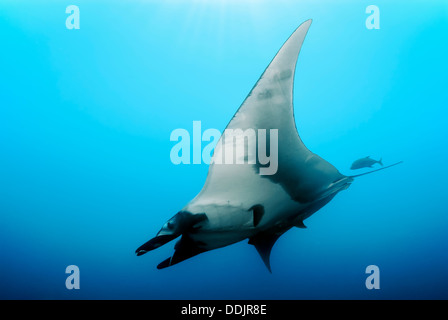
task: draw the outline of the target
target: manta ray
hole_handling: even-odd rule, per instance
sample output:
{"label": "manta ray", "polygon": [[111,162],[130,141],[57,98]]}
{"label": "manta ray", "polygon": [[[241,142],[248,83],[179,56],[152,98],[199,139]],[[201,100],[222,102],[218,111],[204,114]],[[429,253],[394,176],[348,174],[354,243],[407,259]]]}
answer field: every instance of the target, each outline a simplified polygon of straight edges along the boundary
{"label": "manta ray", "polygon": [[[310,151],[303,143],[298,133],[294,117],[293,100],[293,85],[297,59],[306,35],[311,24],[311,20],[307,20],[298,27],[283,45],[261,76],[231,120],[226,129],[256,129],[277,130],[278,138],[278,169],[273,175],[260,175],[261,163],[225,164],[213,160],[222,156],[225,144],[218,142],[215,148],[205,184],[199,194],[163,225],[158,234],[135,251],[138,256],[155,249],[179,237],[173,255],[160,263],[157,268],[162,269],[176,264],[204,252],[233,244],[246,239],[256,248],[267,268],[271,273],[270,258],[271,249],[279,237],[293,227],[306,228],[303,221],[328,203],[341,191],[347,189],[356,177],[387,168],[395,164],[355,176],[344,176],[332,164]],[[233,140],[233,144],[244,143],[244,140]]]}

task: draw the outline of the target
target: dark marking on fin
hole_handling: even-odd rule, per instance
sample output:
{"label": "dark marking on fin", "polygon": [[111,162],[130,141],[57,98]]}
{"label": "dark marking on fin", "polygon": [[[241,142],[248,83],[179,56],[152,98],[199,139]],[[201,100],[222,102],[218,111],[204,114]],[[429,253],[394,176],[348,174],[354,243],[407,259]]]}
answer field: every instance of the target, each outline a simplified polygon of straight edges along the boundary
{"label": "dark marking on fin", "polygon": [[196,214],[192,216],[191,221],[190,230],[188,230],[192,233],[197,233],[202,227],[202,225],[197,225],[204,221],[208,220],[208,219],[205,213],[200,213],[202,214]]}
{"label": "dark marking on fin", "polygon": [[182,233],[188,231],[193,228],[197,228],[197,225],[201,222],[208,220],[208,219],[205,213],[193,214],[189,212],[185,211],[181,211],[178,215],[179,215],[179,223],[182,224]]}
{"label": "dark marking on fin", "polygon": [[193,227],[196,224],[206,220],[208,220],[208,219],[205,213],[200,213],[202,214],[196,214],[192,216]]}
{"label": "dark marking on fin", "polygon": [[264,214],[264,207],[265,206],[258,204],[253,206],[247,211],[253,211],[253,226],[256,227],[257,227],[261,220]]}

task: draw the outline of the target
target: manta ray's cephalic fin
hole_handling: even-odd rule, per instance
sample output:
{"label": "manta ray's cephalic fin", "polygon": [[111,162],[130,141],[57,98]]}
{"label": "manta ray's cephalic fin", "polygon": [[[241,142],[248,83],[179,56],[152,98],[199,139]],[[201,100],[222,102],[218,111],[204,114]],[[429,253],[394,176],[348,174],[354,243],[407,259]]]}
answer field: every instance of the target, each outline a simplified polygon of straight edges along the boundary
{"label": "manta ray's cephalic fin", "polygon": [[188,212],[180,211],[167,222],[154,238],[151,239],[145,243],[136,250],[136,254],[139,256],[144,254],[161,246],[173,240],[183,234],[189,231],[194,232],[201,228],[200,223],[208,219],[205,213],[195,214],[194,215]]}
{"label": "manta ray's cephalic fin", "polygon": [[189,236],[184,234],[181,238],[176,244],[175,249],[173,256],[161,262],[157,267],[157,269],[162,269],[176,264],[197,255],[206,251],[208,251],[204,249],[200,248],[196,242],[192,240]]}

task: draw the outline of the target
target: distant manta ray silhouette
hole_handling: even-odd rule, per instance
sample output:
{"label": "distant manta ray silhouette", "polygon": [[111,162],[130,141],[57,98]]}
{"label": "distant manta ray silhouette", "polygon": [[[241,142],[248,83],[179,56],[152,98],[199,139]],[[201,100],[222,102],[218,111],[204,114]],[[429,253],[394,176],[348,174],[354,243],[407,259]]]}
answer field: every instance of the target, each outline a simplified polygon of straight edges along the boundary
{"label": "distant manta ray silhouette", "polygon": [[[399,163],[369,172],[353,176],[344,176],[331,164],[306,148],[298,134],[295,123],[293,109],[293,82],[298,55],[307,32],[311,24],[311,20],[307,20],[298,27],[281,48],[262,75],[228,125],[226,129],[278,129],[278,171],[272,175],[259,175],[260,165],[247,163],[231,165],[214,163],[213,159],[222,156],[223,147],[220,143],[216,145],[206,181],[201,192],[179,212],[166,222],[156,236],[138,248],[135,252],[140,255],[159,247],[180,236],[173,255],[159,264],[158,269],[169,267],[203,252],[222,247],[247,239],[256,248],[267,268],[271,273],[270,260],[271,249],[280,236],[293,227],[306,228],[303,221],[328,203],[339,192],[348,188],[356,177],[388,168]],[[244,139],[237,139],[238,143],[244,143]]]}

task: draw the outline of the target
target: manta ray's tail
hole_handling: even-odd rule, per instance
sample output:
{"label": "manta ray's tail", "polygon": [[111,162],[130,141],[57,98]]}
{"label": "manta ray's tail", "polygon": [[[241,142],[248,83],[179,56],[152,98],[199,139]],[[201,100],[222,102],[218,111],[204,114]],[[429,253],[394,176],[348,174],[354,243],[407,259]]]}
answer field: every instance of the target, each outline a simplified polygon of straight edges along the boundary
{"label": "manta ray's tail", "polygon": [[403,161],[400,161],[398,162],[379,169],[374,170],[364,173],[356,175],[349,176],[350,178],[354,178],[369,174],[375,172],[386,169],[399,164],[403,163]]}

